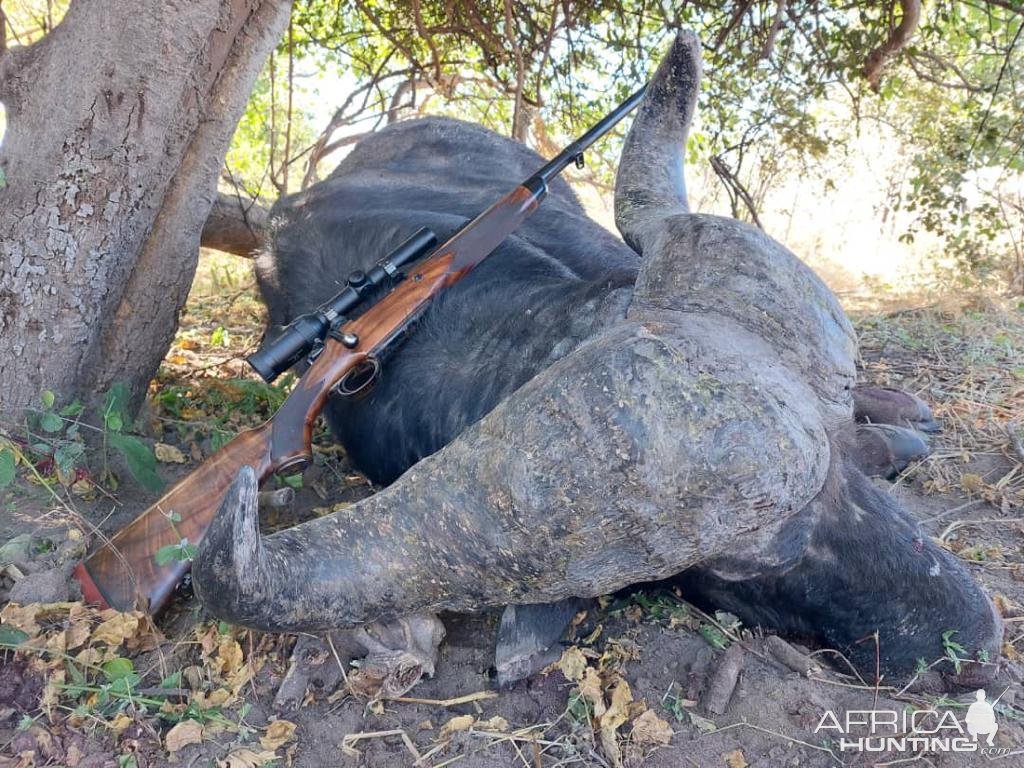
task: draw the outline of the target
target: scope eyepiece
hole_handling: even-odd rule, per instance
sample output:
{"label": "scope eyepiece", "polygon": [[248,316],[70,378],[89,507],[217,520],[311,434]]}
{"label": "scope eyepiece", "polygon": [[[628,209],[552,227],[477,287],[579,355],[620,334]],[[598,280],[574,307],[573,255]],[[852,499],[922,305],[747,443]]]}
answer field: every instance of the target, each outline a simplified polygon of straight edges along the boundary
{"label": "scope eyepiece", "polygon": [[247,362],[268,383],[301,360],[319,342],[323,341],[336,323],[364,300],[371,291],[396,275],[401,267],[423,256],[437,244],[437,236],[428,228],[424,227],[418,230],[366,273],[356,269],[347,279],[345,288],[322,305],[314,312],[300,316],[283,329],[279,335],[264,344],[263,348],[247,358]]}
{"label": "scope eyepiece", "polygon": [[321,313],[317,312],[300,316],[282,330],[280,334],[247,359],[248,364],[269,384],[282,373],[301,360],[317,342],[322,340],[329,330],[329,322]]}

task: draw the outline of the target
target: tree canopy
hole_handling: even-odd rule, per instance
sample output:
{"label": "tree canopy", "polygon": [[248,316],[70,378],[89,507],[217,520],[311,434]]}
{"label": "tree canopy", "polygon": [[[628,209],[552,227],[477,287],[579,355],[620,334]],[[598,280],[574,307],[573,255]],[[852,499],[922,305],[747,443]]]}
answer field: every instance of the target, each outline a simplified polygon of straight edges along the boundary
{"label": "tree canopy", "polygon": [[[613,0],[579,3],[562,0],[297,0],[288,29],[258,81],[227,158],[224,179],[249,198],[268,202],[320,179],[358,138],[391,122],[424,113],[452,114],[515,136],[548,155],[642,83],[675,29],[693,28],[703,40],[705,69],[698,127],[689,146],[692,159],[710,163],[735,214],[756,221],[765,190],[780,170],[808,172],[843,154],[866,123],[896,139],[907,173],[888,191],[891,207],[912,213],[913,222],[901,236],[910,241],[921,230],[937,235],[969,279],[1008,278],[1013,289],[1024,290],[1024,117],[1024,10],[1017,0],[895,0],[885,3],[813,0],[740,0],[726,4],[702,1]],[[46,31],[65,4],[38,0],[7,0],[6,39],[18,42]],[[595,148],[582,179],[606,189],[613,177],[614,145]],[[825,104],[844,119],[822,119]]]}
{"label": "tree canopy", "polygon": [[[912,239],[918,229],[939,234],[968,276],[978,279],[1009,270],[1018,290],[1024,288],[1021,258],[1023,215],[1020,184],[1024,138],[1024,68],[1021,7],[1003,0],[874,3],[809,0],[741,0],[733,3],[609,0],[581,4],[554,0],[489,0],[485,2],[361,0],[302,0],[294,6],[291,23],[256,89],[228,159],[229,170],[250,195],[268,199],[311,183],[338,162],[338,151],[389,122],[424,113],[444,113],[476,121],[525,141],[547,155],[642,83],[675,29],[695,29],[703,40],[705,67],[700,123],[689,148],[693,159],[711,163],[736,214],[756,221],[761,194],[781,167],[805,169],[842,154],[866,122],[897,138],[908,171],[904,183],[891,190],[892,206],[913,212],[915,224],[902,237]],[[606,188],[612,178],[614,154],[607,144],[593,152],[584,180]],[[820,117],[823,103],[837,105],[850,118],[843,131]],[[318,94],[311,82],[325,79],[338,88]],[[312,105],[335,107],[319,123]]]}

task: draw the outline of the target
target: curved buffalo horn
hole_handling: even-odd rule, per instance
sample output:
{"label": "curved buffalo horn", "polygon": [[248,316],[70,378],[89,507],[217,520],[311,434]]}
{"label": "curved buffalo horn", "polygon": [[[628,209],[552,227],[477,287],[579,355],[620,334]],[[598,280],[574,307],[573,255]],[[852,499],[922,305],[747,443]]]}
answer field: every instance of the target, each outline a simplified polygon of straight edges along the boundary
{"label": "curved buffalo horn", "polygon": [[688,212],[683,155],[688,131],[695,109],[701,72],[699,39],[691,31],[682,31],[676,37],[670,50],[658,68],[649,85],[639,111],[628,134],[621,156],[615,188],[615,215],[617,227],[625,240],[637,253],[642,253],[644,232],[653,230],[650,225],[671,214]]}
{"label": "curved buffalo horn", "polygon": [[[599,334],[527,383],[445,448],[415,465],[387,489],[338,512],[262,538],[258,533],[256,475],[249,467],[241,471],[197,552],[192,572],[197,593],[212,613],[234,623],[271,631],[312,631],[348,627],[419,612],[472,611],[514,603],[547,603],[573,596],[588,597],[607,593],[635,582],[664,578],[723,550],[756,564],[784,523],[821,488],[831,456],[811,392],[781,368],[764,370],[760,362],[770,351],[754,339],[722,354],[720,372],[713,381],[707,376],[700,341],[626,322]],[[785,446],[788,460],[782,461],[764,445]],[[719,332],[711,325],[696,334],[701,339]],[[766,521],[765,509],[780,510]]]}

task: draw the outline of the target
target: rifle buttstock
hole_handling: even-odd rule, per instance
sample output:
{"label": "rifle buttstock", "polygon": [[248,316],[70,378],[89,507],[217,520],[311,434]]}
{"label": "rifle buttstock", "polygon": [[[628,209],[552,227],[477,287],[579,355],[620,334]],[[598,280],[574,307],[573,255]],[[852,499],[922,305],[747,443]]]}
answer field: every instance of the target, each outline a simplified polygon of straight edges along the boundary
{"label": "rifle buttstock", "polygon": [[137,608],[154,614],[163,607],[190,566],[187,556],[176,558],[163,565],[157,565],[156,554],[162,547],[181,545],[185,539],[194,546],[202,539],[237,473],[245,465],[252,466],[262,481],[274,470],[272,458],[271,426],[268,422],[260,427],[243,432],[170,489],[156,502],[130,524],[123,528],[76,567],[74,574],[82,586],[84,598],[89,602],[122,610]]}

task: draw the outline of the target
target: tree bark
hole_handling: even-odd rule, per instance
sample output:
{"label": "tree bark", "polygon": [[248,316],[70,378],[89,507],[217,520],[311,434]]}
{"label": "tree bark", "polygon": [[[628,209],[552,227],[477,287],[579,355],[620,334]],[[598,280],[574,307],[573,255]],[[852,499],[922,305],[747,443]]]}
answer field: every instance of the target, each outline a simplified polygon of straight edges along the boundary
{"label": "tree bark", "polygon": [[0,98],[7,110],[8,129],[0,153],[5,188],[0,184],[0,411],[17,413],[48,388],[64,399],[96,400],[115,380],[127,383],[137,404],[169,346],[195,270],[201,231],[210,211],[223,158],[260,67],[286,27],[291,0],[92,0],[72,3],[63,21],[35,46],[0,51]]}

